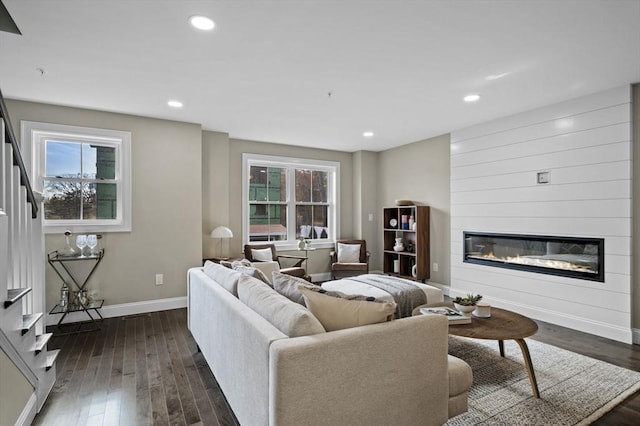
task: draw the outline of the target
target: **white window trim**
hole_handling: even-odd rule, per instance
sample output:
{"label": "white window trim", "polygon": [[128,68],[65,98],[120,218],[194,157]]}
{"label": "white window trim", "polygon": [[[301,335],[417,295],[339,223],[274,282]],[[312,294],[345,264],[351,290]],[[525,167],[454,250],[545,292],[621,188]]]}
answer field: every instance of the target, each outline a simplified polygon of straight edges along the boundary
{"label": "white window trim", "polygon": [[131,132],[48,123],[21,121],[21,134],[22,148],[25,155],[25,167],[29,170],[34,191],[43,194],[43,177],[40,173],[44,168],[45,163],[44,152],[44,139],[57,138],[72,141],[94,141],[101,144],[114,146],[118,151],[119,162],[116,166],[118,207],[117,219],[111,220],[93,220],[89,221],[75,220],[43,220],[43,233],[62,233],[68,230],[75,233],[131,232],[132,227],[131,164]]}
{"label": "white window trim", "polygon": [[[293,166],[301,168],[326,169],[329,173],[329,178],[332,203],[330,202],[328,223],[330,231],[329,239],[312,240],[312,248],[334,248],[340,227],[339,207],[340,181],[340,163],[331,161],[307,159],[289,157],[242,153],[242,236],[243,244],[249,244],[249,204],[248,198],[249,182],[249,166],[255,164],[277,167],[288,166]],[[288,241],[272,241],[279,250],[297,250],[298,246],[295,237],[296,226],[295,221],[295,215],[288,211],[287,217]],[[295,209],[295,203],[289,202],[289,209]],[[287,176],[288,182],[293,176]],[[286,190],[289,191],[289,183]],[[255,242],[255,244],[264,244],[262,243]]]}

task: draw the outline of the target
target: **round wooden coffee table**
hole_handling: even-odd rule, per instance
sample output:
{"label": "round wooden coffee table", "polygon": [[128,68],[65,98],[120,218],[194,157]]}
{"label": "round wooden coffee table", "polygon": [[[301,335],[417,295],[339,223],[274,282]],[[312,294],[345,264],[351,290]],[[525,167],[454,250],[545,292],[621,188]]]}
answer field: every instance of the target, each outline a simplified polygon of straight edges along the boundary
{"label": "round wooden coffee table", "polygon": [[[479,318],[471,315],[472,322],[467,324],[450,325],[448,333],[452,335],[470,338],[490,340],[498,340],[500,355],[504,358],[504,340],[513,340],[518,344],[521,349],[534,396],[540,398],[537,382],[528,347],[524,339],[533,335],[537,332],[538,326],[533,320],[517,313],[495,307],[491,307],[491,317],[487,318]],[[445,306],[453,308],[453,302],[445,302],[443,303],[429,304],[416,307],[413,312],[413,315],[420,315],[420,308],[424,307]]]}

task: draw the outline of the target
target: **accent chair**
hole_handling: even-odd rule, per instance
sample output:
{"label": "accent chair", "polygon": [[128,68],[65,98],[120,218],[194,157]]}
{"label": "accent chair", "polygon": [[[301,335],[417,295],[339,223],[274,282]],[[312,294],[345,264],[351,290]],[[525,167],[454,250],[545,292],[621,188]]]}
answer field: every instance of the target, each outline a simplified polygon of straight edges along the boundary
{"label": "accent chair", "polygon": [[338,240],[334,251],[330,252],[331,260],[331,269],[332,279],[338,279],[346,277],[365,274],[369,272],[369,262],[370,254],[366,248],[366,240]]}
{"label": "accent chair", "polygon": [[[274,244],[246,244],[244,247],[244,254],[246,259],[253,263],[262,262],[268,262],[272,261],[278,263],[279,272],[309,280],[305,269],[302,265],[308,258],[304,256],[278,255]],[[292,266],[282,268],[281,259],[293,259],[297,261]],[[268,250],[270,250],[270,254],[269,256]]]}

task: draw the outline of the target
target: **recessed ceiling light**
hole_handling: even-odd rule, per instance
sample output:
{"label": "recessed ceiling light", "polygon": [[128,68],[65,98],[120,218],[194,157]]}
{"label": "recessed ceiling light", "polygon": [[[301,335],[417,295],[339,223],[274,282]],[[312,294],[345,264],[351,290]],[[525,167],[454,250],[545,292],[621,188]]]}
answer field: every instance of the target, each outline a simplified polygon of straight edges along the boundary
{"label": "recessed ceiling light", "polygon": [[479,100],[480,98],[481,97],[477,94],[471,94],[466,96],[462,99],[466,102],[475,102]]}
{"label": "recessed ceiling light", "polygon": [[203,30],[211,30],[215,27],[215,23],[209,18],[204,16],[197,15],[189,17],[189,20],[192,26],[193,26],[198,29]]}
{"label": "recessed ceiling light", "polygon": [[370,131],[367,131],[363,133],[363,136],[369,138],[374,136],[374,133]]}
{"label": "recessed ceiling light", "polygon": [[183,107],[183,103],[179,101],[175,100],[171,100],[166,103],[171,107],[176,108],[181,108]]}

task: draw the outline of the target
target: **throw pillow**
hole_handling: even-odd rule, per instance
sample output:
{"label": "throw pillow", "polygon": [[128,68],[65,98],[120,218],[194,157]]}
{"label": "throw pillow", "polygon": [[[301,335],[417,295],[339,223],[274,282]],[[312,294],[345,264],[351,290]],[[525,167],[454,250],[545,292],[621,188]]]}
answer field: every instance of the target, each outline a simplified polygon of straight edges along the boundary
{"label": "throw pillow", "polygon": [[338,292],[328,292],[322,288],[314,289],[300,287],[299,289],[303,296],[307,307],[320,322],[327,331],[336,330],[383,322],[391,320],[396,309],[396,302],[377,302],[374,297],[344,295]]}
{"label": "throw pillow", "polygon": [[260,280],[270,286],[271,284],[267,277],[261,270],[251,266],[245,266],[239,262],[236,265],[234,261],[233,269],[244,274],[251,276]]}
{"label": "throw pillow", "polygon": [[243,274],[239,272],[225,267],[210,261],[206,261],[203,272],[232,294],[237,297],[237,286],[239,277]]}
{"label": "throw pillow", "polygon": [[314,315],[302,306],[293,302],[281,295],[271,288],[248,276],[242,276],[239,281],[238,288],[238,296],[241,301],[283,333],[289,337],[294,337],[324,333],[325,331],[322,325]]}
{"label": "throw pillow", "polygon": [[303,296],[299,289],[300,286],[307,288],[318,287],[301,278],[277,272],[272,272],[272,281],[274,289],[279,293],[292,301],[300,304],[306,307]]}
{"label": "throw pillow", "polygon": [[263,249],[251,249],[252,257],[253,261],[272,261],[273,259],[272,252],[270,248],[267,248]]}
{"label": "throw pillow", "polygon": [[348,244],[338,243],[338,253],[337,257],[338,263],[360,263],[360,244]]}

